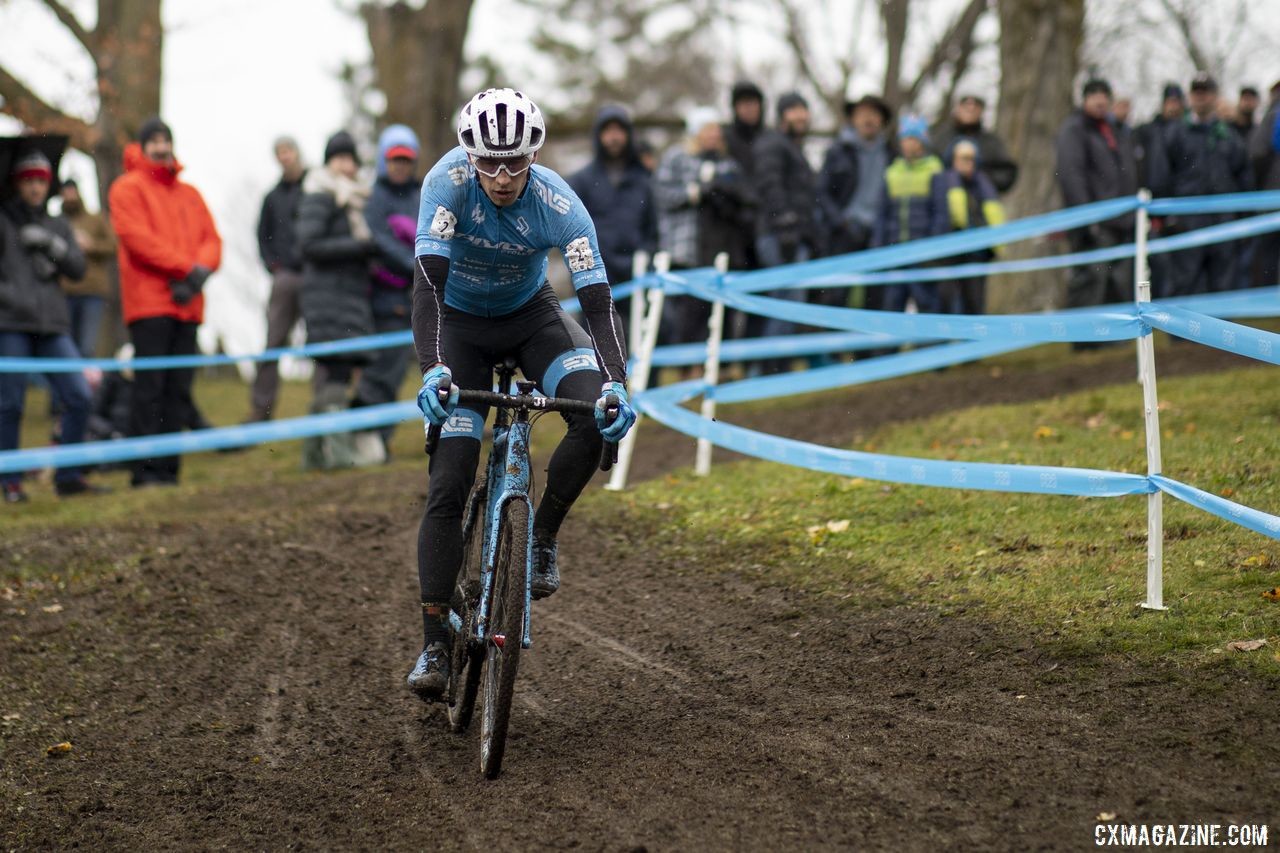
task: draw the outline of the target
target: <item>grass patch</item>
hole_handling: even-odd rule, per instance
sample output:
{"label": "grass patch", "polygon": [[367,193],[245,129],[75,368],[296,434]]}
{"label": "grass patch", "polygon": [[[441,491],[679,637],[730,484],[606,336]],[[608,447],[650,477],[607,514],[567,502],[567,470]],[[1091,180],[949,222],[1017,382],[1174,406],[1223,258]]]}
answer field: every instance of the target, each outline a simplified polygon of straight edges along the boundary
{"label": "grass patch", "polygon": [[[1263,599],[1260,593],[1280,583],[1280,543],[1165,497],[1165,597],[1168,613],[1149,613],[1135,606],[1145,595],[1146,498],[1076,498],[937,489],[821,475],[768,462],[722,465],[705,481],[684,472],[643,485],[620,499],[635,523],[664,529],[647,547],[661,548],[676,566],[732,568],[771,585],[803,590],[855,607],[920,603],[946,614],[973,613],[1016,629],[1065,653],[1163,656],[1259,667],[1279,673],[1280,604]],[[1126,383],[1032,404],[983,407],[880,430],[858,445],[860,450],[939,459],[1069,466],[1146,472],[1139,386]],[[1280,455],[1280,402],[1253,369],[1164,380],[1160,390],[1165,473],[1173,477],[1266,511],[1280,508],[1277,460]],[[1264,637],[1270,646],[1244,655],[1224,649],[1230,641]],[[617,497],[594,495],[589,500],[601,512],[617,511]]]}

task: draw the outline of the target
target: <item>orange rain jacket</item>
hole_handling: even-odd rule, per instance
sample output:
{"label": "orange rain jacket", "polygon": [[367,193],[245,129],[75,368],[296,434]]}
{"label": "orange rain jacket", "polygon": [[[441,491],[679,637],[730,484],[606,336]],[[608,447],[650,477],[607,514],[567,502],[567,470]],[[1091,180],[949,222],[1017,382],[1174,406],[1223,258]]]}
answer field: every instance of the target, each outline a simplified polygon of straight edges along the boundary
{"label": "orange rain jacket", "polygon": [[139,143],[129,143],[124,152],[125,173],[113,183],[108,194],[112,225],[117,235],[123,321],[127,324],[145,318],[172,317],[184,322],[202,322],[205,297],[201,294],[183,306],[172,300],[169,282],[184,279],[197,264],[216,271],[221,260],[221,241],[211,215],[197,189],[176,179],[182,165],[167,166],[144,157]]}

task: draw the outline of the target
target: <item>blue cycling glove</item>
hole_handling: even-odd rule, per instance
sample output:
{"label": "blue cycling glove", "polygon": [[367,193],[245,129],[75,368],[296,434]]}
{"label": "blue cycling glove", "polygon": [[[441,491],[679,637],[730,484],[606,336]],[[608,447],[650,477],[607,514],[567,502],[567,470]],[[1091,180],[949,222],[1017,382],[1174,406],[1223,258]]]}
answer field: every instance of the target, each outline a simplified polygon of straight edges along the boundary
{"label": "blue cycling glove", "polygon": [[[423,413],[425,422],[432,426],[442,426],[456,409],[459,399],[459,389],[452,382],[452,377],[449,368],[441,364],[436,364],[423,377],[423,383],[417,398],[418,407]],[[438,393],[447,378],[450,386],[447,403],[442,403]]]}
{"label": "blue cycling glove", "polygon": [[[636,413],[629,403],[628,395],[625,386],[617,382],[607,382],[602,388],[601,396],[595,403],[595,419],[597,427],[606,441],[617,443],[621,441],[636,421]],[[618,403],[618,413],[612,424],[608,423],[606,414],[607,398],[610,394],[616,395]]]}

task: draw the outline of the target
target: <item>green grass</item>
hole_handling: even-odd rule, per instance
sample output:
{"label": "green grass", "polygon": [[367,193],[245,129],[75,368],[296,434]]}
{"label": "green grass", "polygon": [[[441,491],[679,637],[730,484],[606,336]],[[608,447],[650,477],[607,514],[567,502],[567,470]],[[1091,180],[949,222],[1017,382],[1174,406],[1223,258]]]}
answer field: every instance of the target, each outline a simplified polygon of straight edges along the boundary
{"label": "green grass", "polygon": [[[1280,583],[1280,543],[1165,497],[1165,613],[1146,612],[1135,605],[1145,597],[1146,496],[1096,499],[936,489],[822,475],[761,461],[719,466],[706,481],[685,472],[641,486],[623,497],[626,513],[638,524],[668,531],[645,547],[661,548],[672,562],[698,572],[725,566],[772,585],[804,590],[854,608],[919,603],[947,614],[972,613],[1057,647],[1063,653],[1156,655],[1203,661],[1240,658],[1280,673],[1275,640],[1280,631],[1280,604],[1263,599],[1262,592]],[[857,446],[861,450],[938,459],[1073,466],[1145,473],[1140,387],[1127,383],[1033,404],[978,408],[881,430]],[[1246,369],[1161,382],[1161,413],[1165,474],[1262,510],[1279,510],[1280,402],[1260,369]],[[1269,647],[1247,655],[1224,650],[1229,641],[1269,637]],[[592,496],[594,510],[605,513],[612,497]],[[733,423],[732,408],[721,415]]]}

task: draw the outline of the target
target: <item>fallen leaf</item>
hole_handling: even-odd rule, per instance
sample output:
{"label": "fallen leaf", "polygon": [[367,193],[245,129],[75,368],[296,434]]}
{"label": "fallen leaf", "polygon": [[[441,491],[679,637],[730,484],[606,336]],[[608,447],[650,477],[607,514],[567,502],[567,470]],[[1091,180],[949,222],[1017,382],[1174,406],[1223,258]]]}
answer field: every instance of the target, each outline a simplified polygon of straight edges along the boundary
{"label": "fallen leaf", "polygon": [[839,533],[847,531],[851,525],[851,521],[847,519],[831,521],[826,522],[826,529],[833,533]]}
{"label": "fallen leaf", "polygon": [[1269,566],[1271,563],[1271,557],[1267,554],[1258,554],[1248,557],[1243,561],[1243,565],[1251,567],[1264,566]]}
{"label": "fallen leaf", "polygon": [[1091,430],[1100,427],[1105,421],[1105,413],[1099,413],[1088,417],[1085,421],[1085,426]]}
{"label": "fallen leaf", "polygon": [[1247,652],[1258,650],[1266,645],[1266,639],[1254,639],[1256,640],[1236,641],[1227,644],[1227,648],[1234,651]]}
{"label": "fallen leaf", "polygon": [[1058,433],[1052,427],[1041,425],[1036,428],[1034,434],[1035,438],[1040,439],[1044,439],[1053,437]]}
{"label": "fallen leaf", "polygon": [[1225,487],[1220,492],[1220,496],[1230,498],[1234,493],[1234,489],[1230,487]]}
{"label": "fallen leaf", "polygon": [[41,608],[43,612],[53,614],[62,612],[64,608],[61,604],[56,603]]}
{"label": "fallen leaf", "polygon": [[46,753],[51,756],[70,752],[73,748],[71,743],[65,741],[51,746],[46,749]]}
{"label": "fallen leaf", "polygon": [[1096,816],[1096,820],[1102,822],[1108,822],[1114,820],[1117,816],[1117,812],[1107,811],[1102,811]]}
{"label": "fallen leaf", "polygon": [[4,722],[11,722],[16,721],[21,719],[20,714],[14,713],[10,713],[8,714],[4,714],[0,719]]}
{"label": "fallen leaf", "polygon": [[1122,430],[1119,434],[1122,440],[1130,440],[1134,437],[1135,433],[1133,430]]}
{"label": "fallen leaf", "polygon": [[1244,442],[1245,438],[1242,434],[1234,439],[1234,443],[1239,444]]}
{"label": "fallen leaf", "polygon": [[1197,425],[1193,422],[1188,422],[1184,427],[1184,432],[1191,434],[1195,433],[1197,430]]}
{"label": "fallen leaf", "polygon": [[1280,601],[1280,588],[1274,587],[1260,594],[1265,599],[1271,601]]}
{"label": "fallen leaf", "polygon": [[1203,567],[1207,564],[1203,559],[1197,559],[1193,561],[1194,566],[1199,567]]}

